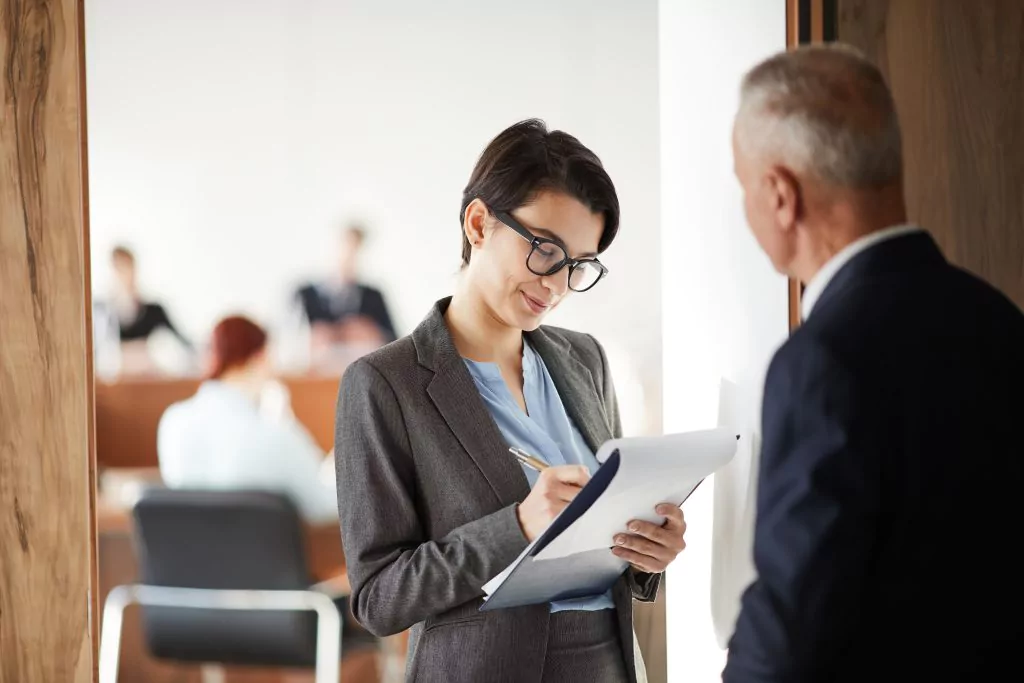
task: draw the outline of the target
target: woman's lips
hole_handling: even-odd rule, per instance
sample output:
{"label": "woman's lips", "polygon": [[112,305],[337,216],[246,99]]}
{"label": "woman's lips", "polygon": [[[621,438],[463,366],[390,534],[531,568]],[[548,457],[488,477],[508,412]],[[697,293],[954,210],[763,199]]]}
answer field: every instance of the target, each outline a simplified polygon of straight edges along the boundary
{"label": "woman's lips", "polygon": [[551,306],[523,292],[522,294],[528,306],[535,314],[539,315],[544,313],[549,310]]}

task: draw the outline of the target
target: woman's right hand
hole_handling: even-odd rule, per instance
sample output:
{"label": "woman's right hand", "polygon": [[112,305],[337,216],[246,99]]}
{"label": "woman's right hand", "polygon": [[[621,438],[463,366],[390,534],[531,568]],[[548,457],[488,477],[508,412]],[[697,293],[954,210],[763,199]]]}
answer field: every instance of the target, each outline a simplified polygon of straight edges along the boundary
{"label": "woman's right hand", "polygon": [[547,528],[554,519],[576,496],[590,478],[589,470],[583,465],[573,466],[550,466],[541,472],[537,482],[526,499],[518,506],[517,513],[519,523],[528,541],[532,542]]}

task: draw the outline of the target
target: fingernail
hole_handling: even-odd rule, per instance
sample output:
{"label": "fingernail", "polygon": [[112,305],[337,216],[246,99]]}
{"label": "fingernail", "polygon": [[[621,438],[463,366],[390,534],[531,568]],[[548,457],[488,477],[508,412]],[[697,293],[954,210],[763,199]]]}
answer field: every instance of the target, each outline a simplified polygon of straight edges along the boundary
{"label": "fingernail", "polygon": [[638,524],[634,522],[635,523],[630,523],[628,527],[631,531],[636,532],[640,531],[639,530],[639,526]]}
{"label": "fingernail", "polygon": [[623,536],[617,536],[615,539],[616,544],[619,545],[624,545],[625,543],[625,537]]}
{"label": "fingernail", "polygon": [[666,505],[659,505],[656,510],[659,514],[666,514],[670,512],[669,507]]}

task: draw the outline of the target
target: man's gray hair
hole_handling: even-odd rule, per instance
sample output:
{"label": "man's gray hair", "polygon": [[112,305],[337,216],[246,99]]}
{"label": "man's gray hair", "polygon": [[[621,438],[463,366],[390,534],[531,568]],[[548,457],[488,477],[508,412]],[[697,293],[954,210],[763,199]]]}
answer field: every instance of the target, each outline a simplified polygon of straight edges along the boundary
{"label": "man's gray hair", "polygon": [[806,174],[836,186],[863,189],[884,187],[900,180],[902,173],[901,135],[893,98],[879,69],[853,48],[835,44],[804,47],[775,55],[753,68],[743,79],[736,131],[737,143],[745,153],[787,166],[799,174]]}

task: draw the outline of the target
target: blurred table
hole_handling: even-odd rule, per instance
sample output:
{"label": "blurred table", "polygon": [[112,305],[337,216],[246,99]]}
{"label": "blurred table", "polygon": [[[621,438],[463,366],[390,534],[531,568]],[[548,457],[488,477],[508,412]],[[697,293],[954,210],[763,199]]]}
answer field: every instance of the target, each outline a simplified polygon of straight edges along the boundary
{"label": "blurred table", "polygon": [[[96,437],[97,464],[99,468],[139,468],[156,467],[158,463],[156,437],[159,420],[168,406],[194,395],[202,381],[197,378],[168,378],[129,377],[113,382],[96,382]],[[295,416],[306,428],[325,452],[333,448],[335,409],[340,377],[333,376],[286,376],[279,379],[290,395],[291,408]]]}

